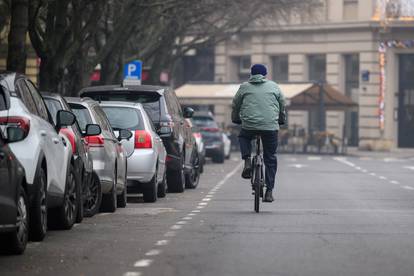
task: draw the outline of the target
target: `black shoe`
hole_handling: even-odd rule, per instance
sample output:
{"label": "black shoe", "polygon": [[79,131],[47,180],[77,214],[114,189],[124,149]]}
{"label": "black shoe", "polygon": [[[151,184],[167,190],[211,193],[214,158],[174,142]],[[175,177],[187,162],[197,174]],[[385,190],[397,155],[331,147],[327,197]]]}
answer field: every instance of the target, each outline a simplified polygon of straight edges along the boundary
{"label": "black shoe", "polygon": [[242,172],[242,178],[246,179],[250,179],[252,177],[251,173],[252,175],[252,167],[251,160],[252,159],[249,158],[245,159],[245,163],[244,168]]}
{"label": "black shoe", "polygon": [[272,190],[266,190],[265,196],[263,200],[263,202],[273,202],[274,200],[273,196],[272,195]]}

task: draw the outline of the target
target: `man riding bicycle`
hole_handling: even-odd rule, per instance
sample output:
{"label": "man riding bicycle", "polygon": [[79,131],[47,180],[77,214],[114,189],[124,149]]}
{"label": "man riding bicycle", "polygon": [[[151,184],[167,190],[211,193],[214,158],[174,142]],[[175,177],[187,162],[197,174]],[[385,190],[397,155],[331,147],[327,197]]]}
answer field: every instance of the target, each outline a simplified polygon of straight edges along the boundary
{"label": "man riding bicycle", "polygon": [[251,67],[251,75],[249,80],[241,85],[233,100],[232,107],[232,121],[237,124],[241,124],[242,128],[239,135],[239,140],[242,158],[245,162],[242,177],[246,179],[251,178],[252,174],[251,154],[252,148],[251,142],[257,135],[261,135],[265,167],[265,174],[266,192],[263,202],[270,202],[274,201],[272,193],[274,186],[277,169],[277,159],[276,155],[278,143],[279,117],[286,118],[285,109],[285,99],[278,85],[274,82],[266,79],[267,71],[266,67],[261,64],[256,64]]}

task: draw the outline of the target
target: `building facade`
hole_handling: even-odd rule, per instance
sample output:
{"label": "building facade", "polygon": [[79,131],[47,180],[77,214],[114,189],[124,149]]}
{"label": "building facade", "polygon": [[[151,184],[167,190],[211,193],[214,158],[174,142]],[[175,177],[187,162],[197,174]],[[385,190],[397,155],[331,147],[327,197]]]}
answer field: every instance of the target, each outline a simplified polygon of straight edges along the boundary
{"label": "building facade", "polygon": [[[292,12],[286,22],[262,22],[250,27],[238,35],[216,46],[215,51],[215,81],[237,83],[248,79],[251,63],[264,63],[269,69],[268,77],[278,82],[316,82],[325,81],[358,103],[358,111],[336,112],[328,112],[326,120],[327,130],[348,138],[348,143],[365,149],[382,150],[398,147],[414,147],[414,0],[324,0],[318,5],[302,12]],[[290,113],[291,122],[310,130],[317,126],[308,125],[318,120],[311,119],[318,115],[317,110],[309,110]]]}

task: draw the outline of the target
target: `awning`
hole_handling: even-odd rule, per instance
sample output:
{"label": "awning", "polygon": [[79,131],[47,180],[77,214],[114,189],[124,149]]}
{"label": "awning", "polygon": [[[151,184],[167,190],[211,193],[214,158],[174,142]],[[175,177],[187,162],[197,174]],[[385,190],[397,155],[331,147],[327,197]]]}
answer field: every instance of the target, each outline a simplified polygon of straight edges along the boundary
{"label": "awning", "polygon": [[[291,109],[306,109],[316,107],[320,105],[320,87],[318,84],[310,83],[284,83],[279,85]],[[175,91],[178,97],[184,99],[232,99],[236,93],[240,85],[241,84],[213,84],[186,84],[180,87]],[[328,84],[324,84],[323,87],[323,101],[326,109],[341,109],[358,106],[351,99]]]}

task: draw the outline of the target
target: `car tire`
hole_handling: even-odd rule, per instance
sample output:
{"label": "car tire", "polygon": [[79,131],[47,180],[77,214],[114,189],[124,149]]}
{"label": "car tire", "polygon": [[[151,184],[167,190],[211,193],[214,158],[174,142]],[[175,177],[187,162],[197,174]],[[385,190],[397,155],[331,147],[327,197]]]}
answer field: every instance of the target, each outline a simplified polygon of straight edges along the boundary
{"label": "car tire", "polygon": [[213,156],[212,159],[213,163],[224,163],[225,158],[224,153],[224,151],[221,152]]}
{"label": "car tire", "polygon": [[182,156],[180,163],[180,169],[176,170],[172,170],[167,172],[167,178],[168,192],[176,193],[180,193],[184,192],[185,188],[185,177],[183,163],[183,158]]}
{"label": "car tire", "polygon": [[67,230],[71,229],[75,222],[78,211],[78,199],[79,201],[78,192],[78,183],[74,167],[71,163],[69,170],[66,180],[64,198],[62,206],[55,208],[51,209],[49,213],[50,219],[48,220],[50,228],[63,230]]}
{"label": "car tire", "polygon": [[117,207],[120,208],[125,208],[127,205],[127,177],[125,172],[124,185],[124,187],[122,192],[121,194],[117,196]]}
{"label": "car tire", "polygon": [[75,221],[76,223],[80,223],[83,221],[84,215],[84,204],[83,206],[84,201],[83,190],[83,186],[85,185],[82,179],[84,176],[83,172],[82,171],[82,175],[76,175],[77,177],[77,183],[78,201],[78,208]]}
{"label": "car tire", "polygon": [[25,250],[28,241],[29,231],[29,209],[27,196],[23,187],[19,184],[19,195],[17,205],[17,217],[16,228],[13,232],[8,234],[7,241],[10,243],[8,248],[11,254],[22,254]]}
{"label": "car tire", "polygon": [[110,193],[108,194],[102,195],[102,198],[101,211],[106,212],[114,213],[116,210],[117,206],[117,202],[116,183],[117,173],[116,170],[113,179],[113,186]]}
{"label": "car tire", "polygon": [[42,166],[38,171],[34,180],[34,184],[37,189],[33,197],[33,201],[30,207],[29,230],[30,228],[29,234],[30,240],[35,241],[42,241],[46,235],[47,229],[48,212],[47,205],[47,177],[45,171]]}
{"label": "car tire", "polygon": [[155,174],[152,179],[147,185],[149,186],[143,189],[143,198],[144,202],[148,203],[152,203],[157,201],[158,191],[158,187],[157,173],[157,169],[154,171],[156,171]]}
{"label": "car tire", "polygon": [[101,205],[102,198],[101,185],[99,179],[97,175],[93,174],[91,178],[87,187],[86,198],[84,204],[84,213],[85,217],[91,217],[98,213]]}
{"label": "car tire", "polygon": [[166,196],[167,186],[167,179],[166,170],[164,170],[163,178],[162,182],[158,184],[158,189],[157,194],[158,198],[164,198]]}
{"label": "car tire", "polygon": [[186,174],[186,178],[185,180],[186,184],[186,188],[188,188],[195,189],[197,186],[199,182],[200,174],[200,159],[197,151],[196,150],[192,161],[192,168],[190,172],[191,173]]}

